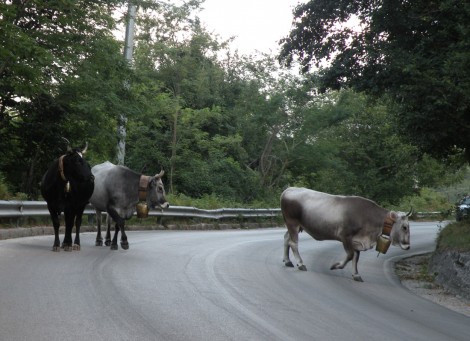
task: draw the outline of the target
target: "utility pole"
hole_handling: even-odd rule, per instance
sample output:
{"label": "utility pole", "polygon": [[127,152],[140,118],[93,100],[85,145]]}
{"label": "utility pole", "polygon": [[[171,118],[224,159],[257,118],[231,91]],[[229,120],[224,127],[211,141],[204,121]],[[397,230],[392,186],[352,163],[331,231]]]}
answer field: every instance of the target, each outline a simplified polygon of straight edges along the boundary
{"label": "utility pole", "polygon": [[[125,39],[124,52],[124,57],[126,61],[130,64],[132,61],[133,50],[134,40],[134,31],[136,11],[136,5],[132,4],[131,0],[128,5],[127,20]],[[125,153],[126,136],[127,134],[126,130],[127,118],[125,114],[121,113],[119,117],[117,132],[118,136],[117,155],[117,161],[119,165],[124,165]],[[124,84],[125,90],[129,90],[130,86],[129,81],[125,79]]]}

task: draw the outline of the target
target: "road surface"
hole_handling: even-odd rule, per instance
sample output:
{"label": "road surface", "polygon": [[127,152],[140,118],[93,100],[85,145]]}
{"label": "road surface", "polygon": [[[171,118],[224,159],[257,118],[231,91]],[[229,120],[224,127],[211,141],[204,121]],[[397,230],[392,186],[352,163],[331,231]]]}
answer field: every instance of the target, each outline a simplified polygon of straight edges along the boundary
{"label": "road surface", "polygon": [[345,256],[341,244],[334,241],[316,241],[302,233],[299,248],[308,272],[286,267],[282,262],[284,228],[248,230],[206,231],[145,231],[128,233],[130,250],[111,251],[108,247],[94,247],[95,234],[82,233],[82,251],[52,253],[53,236],[30,237],[0,241],[0,339],[5,341],[26,340],[230,340],[381,340],[470,340],[470,318],[414,295],[400,284],[392,269],[393,261],[403,256],[433,250],[439,223],[411,223],[411,250],[407,252],[392,246],[386,255],[378,256],[374,249],[360,254],[359,271],[365,283],[352,281],[350,263],[342,270],[329,271],[330,265]]}

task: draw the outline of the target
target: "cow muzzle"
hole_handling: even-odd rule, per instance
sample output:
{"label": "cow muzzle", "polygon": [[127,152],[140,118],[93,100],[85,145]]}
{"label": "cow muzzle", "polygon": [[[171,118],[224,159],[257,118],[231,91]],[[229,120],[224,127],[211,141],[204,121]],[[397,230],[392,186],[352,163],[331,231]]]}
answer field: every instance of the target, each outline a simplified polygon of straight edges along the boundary
{"label": "cow muzzle", "polygon": [[158,204],[160,203],[155,204],[153,203],[149,206],[153,209],[157,208],[162,209],[166,209],[170,207],[168,206],[170,206],[168,202],[164,202],[163,204]]}
{"label": "cow muzzle", "polygon": [[162,209],[166,209],[170,207],[168,206],[170,206],[168,202],[166,202],[158,206]]}
{"label": "cow muzzle", "polygon": [[400,243],[400,245],[401,249],[405,250],[409,250],[410,248],[410,244],[404,244]]}

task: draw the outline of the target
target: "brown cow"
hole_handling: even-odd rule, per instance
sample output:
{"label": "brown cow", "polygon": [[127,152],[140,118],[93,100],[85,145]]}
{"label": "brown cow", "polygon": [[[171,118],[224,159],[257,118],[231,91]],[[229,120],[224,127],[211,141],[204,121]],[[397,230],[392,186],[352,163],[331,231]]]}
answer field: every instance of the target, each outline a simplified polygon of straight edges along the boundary
{"label": "brown cow", "polygon": [[304,230],[316,240],[336,240],[342,242],[346,253],[345,260],[332,264],[331,269],[343,269],[348,262],[352,260],[353,272],[353,280],[362,281],[357,269],[360,252],[374,248],[380,235],[388,235],[392,245],[400,246],[404,250],[410,249],[410,235],[408,217],[411,213],[403,215],[384,209],[371,200],[357,196],[345,196],[333,195],[304,188],[289,187],[281,195],[281,208],[287,229],[284,239],[284,262],[286,266],[294,267],[289,258],[289,249],[291,248],[297,261],[297,265],[300,270],[307,270],[298,251],[298,232]]}

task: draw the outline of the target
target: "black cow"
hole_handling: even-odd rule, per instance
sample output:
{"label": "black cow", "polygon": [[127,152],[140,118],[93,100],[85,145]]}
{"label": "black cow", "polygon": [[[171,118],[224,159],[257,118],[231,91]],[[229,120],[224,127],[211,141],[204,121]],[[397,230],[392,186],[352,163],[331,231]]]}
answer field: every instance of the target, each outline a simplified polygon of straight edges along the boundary
{"label": "black cow", "polygon": [[59,229],[60,223],[60,214],[64,211],[65,221],[65,234],[62,246],[65,251],[72,251],[72,230],[75,222],[76,232],[73,250],[80,250],[80,239],[79,235],[83,212],[94,190],[94,178],[89,165],[84,159],[83,156],[87,149],[87,145],[83,150],[78,148],[71,148],[68,145],[67,153],[54,161],[43,177],[41,183],[41,193],[47,204],[54,227],[55,238],[53,246],[53,251],[60,251]]}

